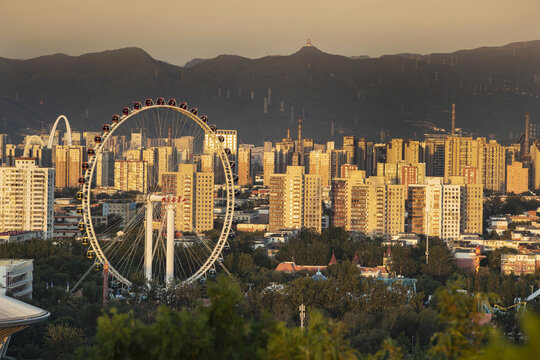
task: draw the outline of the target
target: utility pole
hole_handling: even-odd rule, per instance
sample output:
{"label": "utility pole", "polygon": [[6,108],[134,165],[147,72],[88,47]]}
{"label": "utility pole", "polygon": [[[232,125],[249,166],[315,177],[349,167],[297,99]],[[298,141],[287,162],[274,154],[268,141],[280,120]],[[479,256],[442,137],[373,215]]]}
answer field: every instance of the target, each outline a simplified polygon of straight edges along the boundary
{"label": "utility pole", "polygon": [[305,311],[305,306],[303,303],[299,306],[300,314],[300,328],[302,332],[304,331],[304,327]]}
{"label": "utility pole", "polygon": [[108,291],[108,278],[109,274],[108,273],[109,267],[108,263],[105,263],[103,266],[103,290],[102,299],[103,307],[105,307],[107,303]]}
{"label": "utility pole", "polygon": [[426,249],[425,253],[426,259],[426,264],[429,264],[429,211],[427,205],[427,200],[426,202],[426,206],[425,210],[426,218]]}

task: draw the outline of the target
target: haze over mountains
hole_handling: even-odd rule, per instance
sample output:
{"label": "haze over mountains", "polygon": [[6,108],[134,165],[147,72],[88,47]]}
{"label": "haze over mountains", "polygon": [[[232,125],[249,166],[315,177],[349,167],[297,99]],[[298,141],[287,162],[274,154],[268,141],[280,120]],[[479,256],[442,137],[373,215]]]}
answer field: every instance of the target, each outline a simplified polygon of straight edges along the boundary
{"label": "haze over mountains", "polygon": [[[221,128],[239,130],[239,142],[254,143],[283,138],[289,126],[295,138],[297,117],[303,117],[303,137],[312,137],[317,141],[340,140],[342,136],[352,134],[378,141],[383,133],[392,137],[423,137],[424,133],[449,128],[451,103],[457,103],[457,126],[472,134],[510,140],[522,134],[525,113],[530,111],[532,123],[537,123],[540,116],[540,40],[495,47],[427,55],[403,54],[369,58],[362,56],[352,58],[324,53],[315,47],[306,46],[290,56],[269,56],[257,59],[250,59],[232,55],[221,55],[213,59],[195,59],[182,67],[160,62],[139,48],[127,48],[83,55],[75,57],[58,54],[26,60],[0,59],[0,131],[18,139],[23,134],[40,132],[42,120],[48,129],[59,114],[65,114],[74,128],[81,130],[98,130],[125,106],[131,106],[134,101],[160,97],[175,98],[197,108]],[[263,111],[266,96],[267,112]]]}

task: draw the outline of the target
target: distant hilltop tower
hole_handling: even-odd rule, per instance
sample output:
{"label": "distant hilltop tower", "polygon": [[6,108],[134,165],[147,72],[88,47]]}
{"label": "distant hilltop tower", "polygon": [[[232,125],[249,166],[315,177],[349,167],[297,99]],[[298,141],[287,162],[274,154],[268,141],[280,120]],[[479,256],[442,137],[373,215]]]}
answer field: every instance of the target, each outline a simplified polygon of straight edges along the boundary
{"label": "distant hilltop tower", "polygon": [[301,132],[302,124],[302,120],[300,117],[298,120],[298,141],[301,142],[302,138]]}
{"label": "distant hilltop tower", "polygon": [[451,132],[451,136],[455,136],[455,118],[456,112],[455,107],[455,103],[453,103],[452,106],[452,115]]}
{"label": "distant hilltop tower", "polygon": [[311,47],[312,46],[311,39],[307,39],[307,44],[306,45],[307,47]]}

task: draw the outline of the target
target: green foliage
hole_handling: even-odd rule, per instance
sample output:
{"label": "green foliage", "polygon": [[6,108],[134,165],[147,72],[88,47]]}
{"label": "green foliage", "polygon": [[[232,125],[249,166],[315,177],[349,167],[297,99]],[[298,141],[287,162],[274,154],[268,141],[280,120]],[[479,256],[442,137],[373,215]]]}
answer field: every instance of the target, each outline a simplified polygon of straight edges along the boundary
{"label": "green foliage", "polygon": [[69,326],[65,324],[50,324],[47,328],[44,341],[46,350],[43,355],[44,355],[46,359],[75,359],[74,355],[75,351],[78,347],[83,345],[85,341],[85,337],[82,329]]}
{"label": "green foliage", "polygon": [[500,359],[509,360],[534,359],[540,354],[540,316],[530,313],[524,317],[523,326],[523,331],[526,341],[521,345],[516,345],[511,343],[499,333],[493,333],[490,338],[487,346],[475,356],[470,357],[473,359],[484,360]]}
{"label": "green foliage", "polygon": [[456,283],[451,283],[445,287],[439,289],[436,293],[440,322],[446,325],[443,331],[435,333],[433,337],[434,346],[430,349],[429,353],[433,359],[455,359],[468,357],[472,357],[481,345],[488,340],[490,327],[480,324],[486,315],[480,311],[481,305],[489,301],[488,296],[482,293],[477,293],[474,297],[461,289],[460,282]]}
{"label": "green foliage", "polygon": [[388,339],[383,342],[380,350],[372,356],[368,356],[368,360],[400,360],[404,358],[401,348],[397,346],[396,342]]}
{"label": "green foliage", "polygon": [[505,202],[501,201],[500,196],[493,196],[487,197],[484,203],[484,219],[489,219],[489,216],[505,214],[517,215],[529,210],[536,210],[540,206],[540,202],[533,200],[525,200],[522,195],[509,194],[511,195],[507,195]]}
{"label": "green foliage", "polygon": [[411,248],[403,246],[393,246],[391,250],[391,261],[390,270],[395,273],[406,277],[410,277],[414,276],[417,272],[419,265],[415,260],[413,256]]}
{"label": "green foliage", "polygon": [[352,260],[357,253],[360,263],[364,266],[377,266],[382,264],[382,260],[384,249],[380,244],[380,241],[350,239],[349,234],[342,228],[329,227],[319,234],[307,229],[303,229],[297,237],[290,240],[282,247],[276,257],[278,261],[294,261],[298,264],[303,265],[328,265],[333,251],[338,261]]}
{"label": "green foliage", "polygon": [[326,319],[319,312],[310,312],[308,325],[304,332],[298,328],[286,328],[283,323],[278,324],[270,336],[266,348],[266,352],[260,351],[259,354],[263,353],[262,358],[269,359],[292,359],[304,360],[327,359],[357,359],[357,354],[351,347],[348,341],[344,339],[345,331],[343,324]]}
{"label": "green foliage", "polygon": [[249,358],[243,353],[249,350],[253,352],[252,346],[261,345],[254,341],[246,341],[258,338],[254,336],[250,337],[251,330],[250,323],[245,321],[239,313],[237,307],[242,300],[241,292],[238,285],[228,278],[219,276],[217,282],[208,284],[209,306],[198,305],[194,310],[184,309],[180,311],[176,311],[164,306],[160,306],[155,320],[151,324],[146,324],[136,319],[132,312],[122,314],[112,310],[110,314],[99,318],[96,345],[93,349],[92,356],[97,359],[119,359],[123,358],[142,359],[168,359],[181,357],[188,359],[215,358]]}
{"label": "green foliage", "polygon": [[302,333],[296,328],[286,328],[283,323],[276,324],[263,318],[258,321],[242,317],[238,310],[243,300],[239,286],[230,279],[220,276],[216,282],[208,284],[209,306],[198,305],[192,312],[186,309],[176,311],[164,306],[159,307],[157,315],[153,322],[146,324],[136,319],[133,312],[119,313],[115,310],[99,318],[96,343],[91,352],[92,359],[170,359],[174,358],[197,359],[251,359],[255,357],[266,359],[299,358],[306,359],[355,359],[355,353],[345,338],[344,325],[324,318],[318,313],[311,313],[306,332]]}

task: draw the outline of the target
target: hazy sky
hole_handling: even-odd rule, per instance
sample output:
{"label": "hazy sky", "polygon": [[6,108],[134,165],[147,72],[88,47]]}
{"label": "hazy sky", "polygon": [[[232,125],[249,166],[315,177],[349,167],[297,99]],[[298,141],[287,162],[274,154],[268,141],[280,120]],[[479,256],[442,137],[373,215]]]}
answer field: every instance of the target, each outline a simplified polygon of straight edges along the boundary
{"label": "hazy sky", "polygon": [[153,1],[123,0],[3,0],[0,13],[0,57],[27,58],[60,52],[73,55],[131,46],[141,47],[155,58],[180,65],[193,58],[210,58],[224,53],[256,58],[271,54],[289,54],[295,52],[310,38],[315,46],[326,52],[345,55],[368,55],[373,56],[403,52],[423,53],[452,51],[467,48],[502,45],[510,42],[540,39],[540,0],[269,0],[265,1],[255,0],[194,0],[190,1],[172,0]]}

